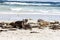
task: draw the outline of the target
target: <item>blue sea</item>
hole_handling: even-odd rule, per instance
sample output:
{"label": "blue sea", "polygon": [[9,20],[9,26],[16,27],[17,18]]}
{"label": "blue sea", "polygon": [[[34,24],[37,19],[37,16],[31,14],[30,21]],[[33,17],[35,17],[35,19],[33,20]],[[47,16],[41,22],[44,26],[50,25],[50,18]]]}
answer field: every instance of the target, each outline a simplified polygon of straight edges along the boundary
{"label": "blue sea", "polygon": [[[0,12],[6,12],[6,13],[2,14],[0,14],[0,20],[21,20],[25,18],[31,18],[36,20],[37,19],[51,20],[60,20],[60,2],[39,2],[33,1],[35,2],[29,1],[16,1],[18,2],[14,1],[9,1],[11,2],[7,1],[5,2],[0,2]],[[9,14],[11,11],[11,13],[15,13],[17,14]],[[25,14],[18,14],[18,13],[22,13],[21,12]],[[9,13],[7,14],[6,14],[7,12]],[[37,14],[32,14],[35,13]],[[26,15],[26,13],[27,13],[27,14]],[[45,14],[45,15],[44,16],[44,14]],[[52,14],[53,14],[53,15],[52,16]],[[54,14],[55,14],[55,15],[54,16]]]}
{"label": "blue sea", "polygon": [[32,11],[36,12],[45,11],[53,11],[54,13],[55,10],[59,11],[60,9],[60,2],[31,2],[27,1],[29,2],[6,2],[0,3],[0,11],[11,11],[12,13],[12,11],[16,12],[25,11]]}

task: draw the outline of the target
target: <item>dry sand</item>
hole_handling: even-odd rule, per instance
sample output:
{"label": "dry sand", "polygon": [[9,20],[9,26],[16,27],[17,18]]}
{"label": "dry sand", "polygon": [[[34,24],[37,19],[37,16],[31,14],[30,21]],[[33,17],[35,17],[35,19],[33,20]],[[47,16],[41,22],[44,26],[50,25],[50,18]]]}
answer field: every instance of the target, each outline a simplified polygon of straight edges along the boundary
{"label": "dry sand", "polygon": [[[21,30],[18,29],[14,31],[9,31],[11,30],[0,32],[0,40],[60,40],[60,30],[56,30],[46,29],[41,29],[35,28],[31,30],[25,30],[21,29]],[[31,33],[29,32],[33,32],[34,31],[39,33]]]}

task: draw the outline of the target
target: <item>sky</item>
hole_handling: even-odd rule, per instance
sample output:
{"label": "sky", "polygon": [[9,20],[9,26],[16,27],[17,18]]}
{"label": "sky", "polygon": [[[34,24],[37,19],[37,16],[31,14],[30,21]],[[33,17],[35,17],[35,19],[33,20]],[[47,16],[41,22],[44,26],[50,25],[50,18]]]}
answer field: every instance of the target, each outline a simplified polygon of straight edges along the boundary
{"label": "sky", "polygon": [[60,0],[8,0],[11,1],[50,1],[53,2],[51,1],[56,2],[60,2]]}

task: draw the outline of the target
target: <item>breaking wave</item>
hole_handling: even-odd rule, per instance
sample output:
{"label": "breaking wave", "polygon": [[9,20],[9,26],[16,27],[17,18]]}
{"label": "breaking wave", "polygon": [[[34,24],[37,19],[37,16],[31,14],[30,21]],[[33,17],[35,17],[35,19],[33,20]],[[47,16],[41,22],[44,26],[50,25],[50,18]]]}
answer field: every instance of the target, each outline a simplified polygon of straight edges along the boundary
{"label": "breaking wave", "polygon": [[3,2],[2,4],[14,5],[17,5],[15,4],[20,5],[31,5],[35,6],[34,5],[38,6],[42,6],[40,5],[45,6],[60,6],[60,2],[31,2],[27,1],[29,2],[23,1],[25,2],[19,1],[21,2]]}

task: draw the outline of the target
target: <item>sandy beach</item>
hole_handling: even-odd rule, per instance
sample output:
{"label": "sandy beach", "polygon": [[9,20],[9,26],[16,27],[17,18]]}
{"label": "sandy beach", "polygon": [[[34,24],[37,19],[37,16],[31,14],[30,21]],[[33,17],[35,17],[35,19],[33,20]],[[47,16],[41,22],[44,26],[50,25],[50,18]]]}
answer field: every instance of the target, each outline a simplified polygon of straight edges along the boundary
{"label": "sandy beach", "polygon": [[[0,32],[0,40],[60,40],[60,30],[56,30],[46,29],[48,28],[42,29],[35,28],[31,30],[27,30],[19,29],[21,30],[17,29],[16,31],[11,31],[11,30]],[[33,32],[34,31],[38,33],[31,33],[29,32]]]}
{"label": "sandy beach", "polygon": [[[0,28],[1,26],[0,31],[0,40],[60,40],[60,2],[58,1],[59,2],[54,1],[53,3],[53,0],[47,0],[49,1],[45,0],[47,1],[43,0],[40,0],[40,3],[39,0],[33,1],[35,0],[29,0],[25,1],[23,0],[23,2],[20,2],[17,0],[17,2],[12,3],[14,2],[9,2],[7,0],[2,0],[2,1],[0,0]],[[38,19],[43,19],[42,22],[40,20],[38,22],[35,20],[39,20]],[[28,20],[22,20],[25,19],[30,19],[30,21],[28,22],[27,23]],[[33,20],[30,24],[29,23],[31,20]],[[50,21],[55,21],[53,22],[48,22]],[[49,24],[54,24],[52,26]],[[53,27],[49,29],[48,27]],[[16,28],[17,29],[12,29],[12,28]],[[7,1],[7,2],[2,2],[5,1]],[[14,0],[9,0],[12,1]],[[35,27],[37,28],[32,28]],[[43,29],[38,29],[41,28]],[[42,2],[43,1],[45,2]],[[25,30],[26,29],[28,30]],[[54,30],[55,29],[57,30]]]}

